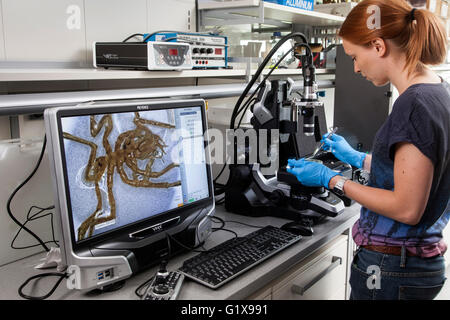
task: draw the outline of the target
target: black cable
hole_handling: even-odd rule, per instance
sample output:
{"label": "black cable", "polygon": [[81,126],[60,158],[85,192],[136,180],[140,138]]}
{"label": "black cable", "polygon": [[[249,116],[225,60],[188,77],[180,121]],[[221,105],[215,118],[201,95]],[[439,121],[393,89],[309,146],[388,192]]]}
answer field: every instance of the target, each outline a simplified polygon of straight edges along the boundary
{"label": "black cable", "polygon": [[[29,210],[27,215],[27,219],[23,224],[24,227],[28,222],[43,218],[50,215],[51,222],[52,236],[53,241],[48,241],[44,242],[45,244],[52,243],[56,244],[59,248],[59,245],[55,238],[55,233],[53,219],[53,213],[48,213],[38,217],[35,217],[45,211],[50,210],[56,208],[53,206],[51,206],[47,208],[43,208],[35,206],[31,206]],[[23,228],[21,227],[20,227],[13,239],[10,245],[11,249],[27,249],[37,247],[35,246],[39,246],[42,244],[38,244],[22,247],[15,247],[14,244],[15,241]],[[40,211],[30,216],[31,212],[33,208],[39,209]]]}
{"label": "black cable", "polygon": [[44,248],[45,251],[49,252],[50,250],[47,246],[36,234],[26,227],[20,222],[15,218],[11,210],[11,203],[13,199],[16,194],[34,175],[38,169],[41,163],[42,159],[43,158],[46,146],[46,135],[44,135],[44,138],[41,152],[37,163],[35,167],[28,177],[13,191],[9,198],[7,202],[7,211],[10,218],[19,226],[26,231],[38,241],[40,245]]}
{"label": "black cable", "polygon": [[143,36],[141,37],[145,36],[141,33],[137,33],[133,34],[128,37],[121,42],[126,42],[130,39],[136,36]]}
{"label": "black cable", "polygon": [[[62,281],[63,279],[68,277],[68,273],[57,273],[51,272],[53,273],[46,273],[40,274],[33,276],[28,279],[19,287],[18,292],[18,293],[22,298],[30,300],[43,300],[51,296],[57,288]],[[55,284],[51,290],[46,294],[42,296],[31,296],[27,295],[22,292],[24,287],[31,281],[38,278],[48,277],[50,276],[55,276],[60,277]]]}
{"label": "black cable", "polygon": [[225,221],[221,218],[216,216],[209,216],[210,219],[213,220],[215,219],[219,221],[217,222],[222,224],[221,225],[220,227],[214,227],[212,228],[212,232],[214,232],[218,231],[223,230],[231,232],[233,232],[236,236],[237,238],[237,234],[233,231],[226,229],[224,229],[225,225]]}
{"label": "black cable", "polygon": [[195,0],[195,13],[197,18],[195,19],[196,23],[195,29],[197,33],[198,32],[200,28],[200,21],[199,17],[200,17],[199,11],[198,0]]}
{"label": "black cable", "polygon": [[143,293],[141,294],[140,292],[144,286],[145,287],[147,285],[146,291],[148,288],[148,287],[151,283],[154,277],[153,275],[151,278],[147,280],[136,288],[135,290],[135,294],[140,298],[145,294]]}
{"label": "black cable", "polygon": [[220,231],[226,231],[234,234],[237,239],[239,237],[237,233],[235,231],[223,228],[212,228],[213,232]]}
{"label": "black cable", "polygon": [[247,103],[243,111],[239,121],[238,124],[237,129],[240,128],[242,121],[246,113],[248,108],[249,108],[253,101],[253,105],[254,105],[257,99],[258,98],[252,98],[254,99],[250,100],[248,104]]}
{"label": "black cable", "polygon": [[166,238],[168,249],[168,259],[172,258],[171,257],[172,251],[171,253],[172,248],[171,250],[171,244],[170,240],[169,235],[170,234],[166,233],[165,232]]}
{"label": "black cable", "polygon": [[[224,171],[227,165],[227,164],[226,160],[225,162],[222,167],[222,168],[217,176],[214,178],[213,183],[216,187],[217,183],[216,182],[220,177]],[[238,111],[238,115],[244,108],[247,109],[247,108],[251,102],[256,100],[256,98],[254,98],[250,100],[247,100],[245,104],[242,107],[240,111]],[[244,115],[245,115],[245,111],[244,111],[239,122],[238,129],[239,127]],[[253,98],[253,96],[257,91],[260,87],[258,87],[252,95]],[[220,193],[214,194],[217,195],[222,194]]]}
{"label": "black cable", "polygon": [[[294,50],[294,48],[292,48],[284,54],[276,63],[271,69],[261,82],[259,84],[253,93],[247,99],[246,103],[237,111],[236,116],[236,117],[244,110],[244,115],[248,107],[251,100],[256,100],[256,98],[253,98],[255,94],[257,94],[262,87],[265,83],[266,81],[272,73],[285,58],[288,54]],[[241,127],[240,126],[240,123],[243,117],[243,114],[239,123],[237,128]]]}
{"label": "black cable", "polygon": [[212,220],[217,219],[219,222],[220,223],[222,224],[220,228],[223,228],[225,226],[225,222],[222,218],[214,216],[210,216],[208,217]]}
{"label": "black cable", "polygon": [[225,197],[223,197],[223,198],[217,201],[216,204],[216,205],[220,205],[224,203],[225,201]]}
{"label": "black cable", "polygon": [[215,197],[215,204],[217,204],[215,205],[220,204],[224,201],[225,197],[224,196],[219,199],[218,197]]}
{"label": "black cable", "polygon": [[248,84],[239,98],[232,113],[230,121],[230,129],[234,129],[234,124],[236,117],[236,113],[240,106],[242,102],[258,78],[267,64],[278,49],[287,41],[293,38],[300,37],[305,45],[308,49],[307,54],[311,54],[311,50],[307,44],[307,38],[302,33],[298,32],[294,32],[289,34],[284,37],[278,42],[276,44],[271,50],[260,65],[259,67]]}
{"label": "black cable", "polygon": [[265,227],[263,226],[258,226],[245,223],[237,221],[231,220],[227,220],[225,221],[224,219],[224,223],[235,223],[244,225],[249,227],[261,229]]}
{"label": "black cable", "polygon": [[210,218],[211,220],[216,219],[222,224],[222,226],[218,228],[222,228],[224,227],[226,223],[235,223],[240,224],[254,228],[256,228],[261,229],[265,227],[263,226],[258,226],[245,223],[237,221],[231,220],[223,220],[222,218],[215,216],[210,216]]}
{"label": "black cable", "polygon": [[249,107],[256,102],[257,98],[255,97],[246,102],[246,104],[242,107],[242,111],[243,111],[240,119],[238,123],[237,129],[238,128],[240,128],[240,126],[245,115]]}
{"label": "black cable", "polygon": [[[293,47],[284,54],[271,69],[259,84],[257,88],[250,97],[251,99],[255,93],[256,92],[262,88],[262,87],[273,72],[286,57],[286,56],[292,52],[295,48]],[[249,106],[249,104],[248,103],[243,111],[243,112],[238,124],[237,128],[239,128],[243,118]],[[238,113],[239,115],[239,110]]]}
{"label": "black cable", "polygon": [[[164,42],[167,42],[171,40],[177,40],[177,37],[172,37],[168,38],[166,38],[162,41]],[[184,40],[183,41],[179,41],[181,42],[192,43]]]}

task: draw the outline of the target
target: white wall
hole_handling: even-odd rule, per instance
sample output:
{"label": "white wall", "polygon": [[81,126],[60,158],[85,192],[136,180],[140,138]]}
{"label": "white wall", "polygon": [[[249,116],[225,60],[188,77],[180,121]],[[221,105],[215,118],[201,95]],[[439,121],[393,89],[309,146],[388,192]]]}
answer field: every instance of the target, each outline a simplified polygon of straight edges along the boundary
{"label": "white wall", "polygon": [[0,33],[0,59],[4,61],[50,61],[54,62],[91,63],[91,49],[93,41],[121,41],[131,34],[151,32],[164,29],[184,31],[195,31],[195,0],[133,0],[129,1],[119,0],[41,0],[37,1],[23,0],[1,0]]}

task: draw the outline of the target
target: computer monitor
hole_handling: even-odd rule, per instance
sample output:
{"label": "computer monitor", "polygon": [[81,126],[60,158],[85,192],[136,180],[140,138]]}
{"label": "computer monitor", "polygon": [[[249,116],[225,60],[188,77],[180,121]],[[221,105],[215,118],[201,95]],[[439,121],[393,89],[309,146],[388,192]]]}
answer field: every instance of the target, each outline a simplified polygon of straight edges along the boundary
{"label": "computer monitor", "polygon": [[193,247],[202,242],[210,231],[211,221],[206,217],[214,213],[214,199],[206,134],[206,113],[204,100],[133,100],[101,102],[74,106],[46,109],[44,116],[49,147],[49,156],[55,183],[55,205],[60,214],[62,236],[61,249],[63,259],[72,275],[68,282],[69,288],[92,289],[126,278],[158,262],[169,254],[179,251],[184,247]]}

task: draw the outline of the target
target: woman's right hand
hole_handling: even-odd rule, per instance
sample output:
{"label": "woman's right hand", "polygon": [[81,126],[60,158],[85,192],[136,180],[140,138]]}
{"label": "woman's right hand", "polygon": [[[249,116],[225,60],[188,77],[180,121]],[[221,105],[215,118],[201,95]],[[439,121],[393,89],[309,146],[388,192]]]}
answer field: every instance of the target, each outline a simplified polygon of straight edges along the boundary
{"label": "woman's right hand", "polygon": [[358,168],[362,168],[364,164],[364,160],[366,156],[366,153],[360,152],[353,149],[343,137],[336,134],[333,134],[330,139],[329,132],[322,137],[321,142],[324,142],[323,150],[327,151],[331,151],[336,158],[353,166]]}

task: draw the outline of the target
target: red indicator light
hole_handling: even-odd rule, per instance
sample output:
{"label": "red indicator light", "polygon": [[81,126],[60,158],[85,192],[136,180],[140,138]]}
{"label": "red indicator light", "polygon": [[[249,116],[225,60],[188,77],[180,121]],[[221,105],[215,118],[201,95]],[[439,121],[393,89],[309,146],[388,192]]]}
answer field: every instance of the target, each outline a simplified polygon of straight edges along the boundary
{"label": "red indicator light", "polygon": [[215,48],[215,54],[217,55],[221,55],[222,53],[222,48]]}
{"label": "red indicator light", "polygon": [[178,49],[169,49],[169,55],[171,56],[178,55]]}

